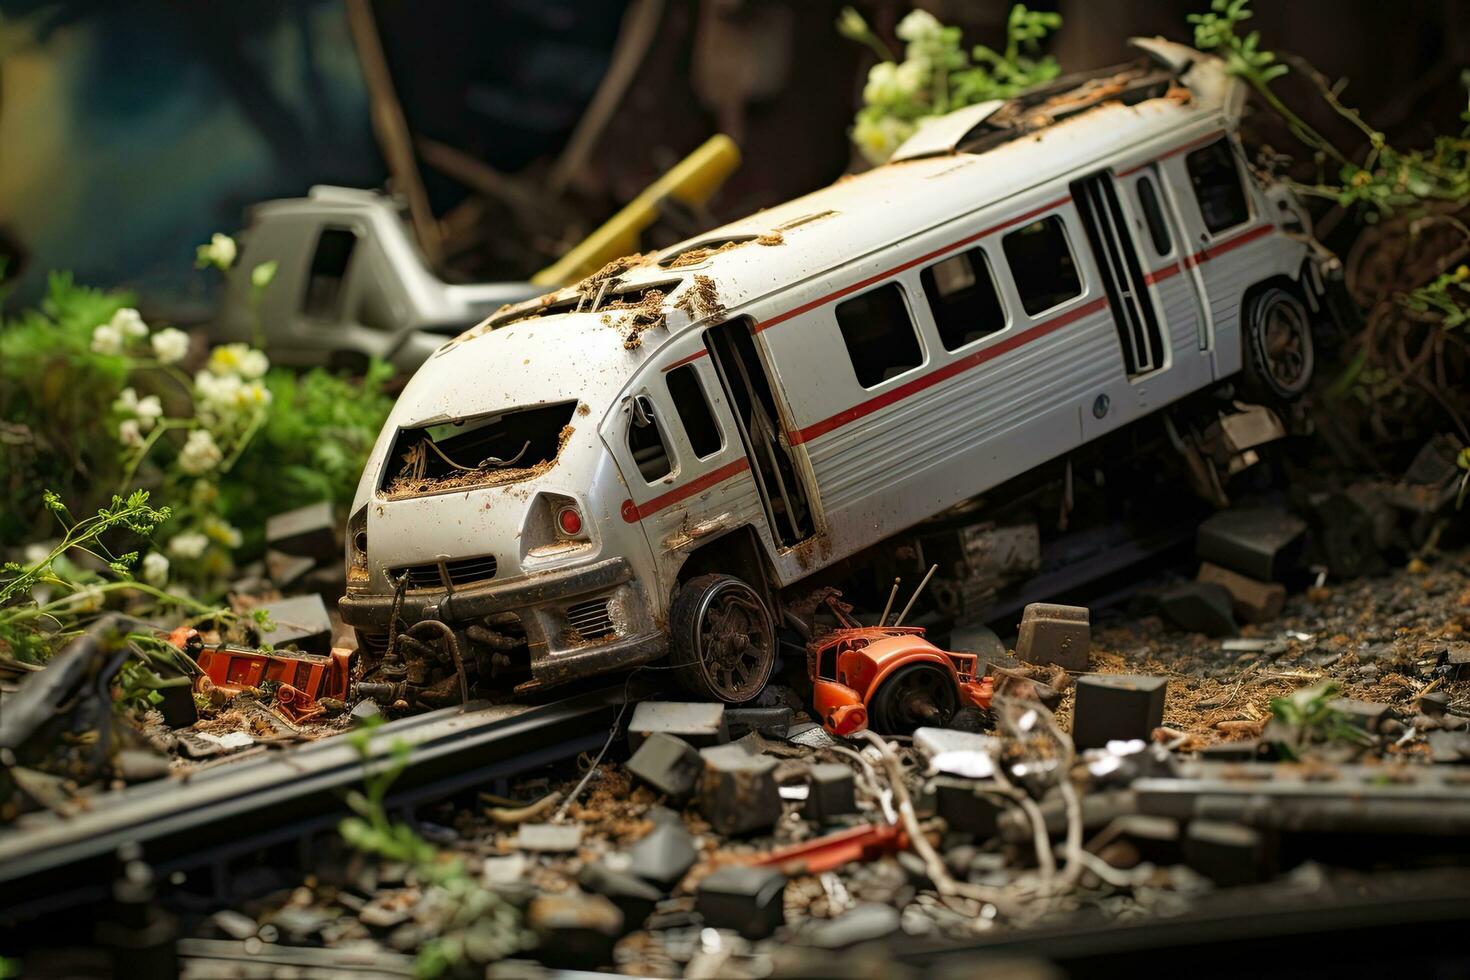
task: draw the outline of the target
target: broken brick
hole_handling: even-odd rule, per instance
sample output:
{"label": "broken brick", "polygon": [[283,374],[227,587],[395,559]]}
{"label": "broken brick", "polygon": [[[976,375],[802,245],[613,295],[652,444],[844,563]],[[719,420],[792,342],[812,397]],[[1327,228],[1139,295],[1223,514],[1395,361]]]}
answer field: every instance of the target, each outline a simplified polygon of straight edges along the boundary
{"label": "broken brick", "polygon": [[583,827],[579,824],[522,823],[519,828],[516,844],[522,850],[538,852],[563,853],[574,851],[580,846],[583,834]]}
{"label": "broken brick", "polygon": [[261,631],[259,643],[274,648],[293,646],[301,651],[326,655],[331,652],[332,625],[326,606],[319,595],[308,595],[285,599],[259,607],[268,613],[272,629]]}
{"label": "broken brick", "polygon": [[272,584],[279,589],[283,589],[296,583],[316,567],[316,559],[309,557],[289,554],[269,548],[265,555],[266,572]]}
{"label": "broken brick", "polygon": [[644,701],[636,705],[628,730],[630,747],[636,751],[648,735],[658,731],[677,736],[697,749],[730,741],[725,719],[725,706],[717,702],[662,702]]}
{"label": "broken brick", "polygon": [[784,894],[787,877],[776,868],[743,866],[727,866],[713,872],[700,881],[697,892],[696,909],[708,927],[734,930],[747,939],[755,940],[769,936],[784,923]]}
{"label": "broken brick", "polygon": [[623,931],[627,932],[641,927],[663,896],[661,891],[629,871],[622,871],[608,867],[603,861],[584,866],[578,875],[578,884],[585,891],[604,896],[617,906],[623,917]]}
{"label": "broken brick", "polygon": [[984,838],[993,837],[998,831],[998,818],[1004,807],[995,797],[977,792],[977,783],[971,779],[949,776],[939,776],[931,779],[929,785],[933,793],[937,815],[944,819],[949,831],[970,834]]}
{"label": "broken brick", "polygon": [[1036,664],[1054,664],[1069,671],[1080,672],[1087,670],[1090,650],[1090,623],[1088,607],[1038,603],[1029,603],[1024,609],[1015,650],[1018,660]]}
{"label": "broken brick", "polygon": [[330,502],[321,502],[271,516],[266,522],[266,542],[270,549],[289,555],[311,558],[317,562],[338,561],[341,557],[336,535],[337,524]]}
{"label": "broken brick", "polygon": [[847,765],[840,763],[825,763],[812,766],[808,788],[808,795],[804,803],[802,814],[807,819],[825,822],[837,817],[856,812],[856,805],[853,772]]}
{"label": "broken brick", "polygon": [[1167,678],[1151,676],[1094,674],[1079,678],[1076,688],[1072,739],[1078,749],[1103,748],[1108,741],[1138,739],[1148,742],[1154,729],[1161,725],[1167,684]]}
{"label": "broken brick", "polygon": [[1217,885],[1225,887],[1254,883],[1265,879],[1267,857],[1266,840],[1260,831],[1244,825],[1207,820],[1191,820],[1185,829],[1182,846],[1185,862],[1194,870],[1211,879]]}
{"label": "broken brick", "polygon": [[1232,610],[1236,618],[1242,622],[1257,624],[1271,621],[1279,617],[1284,607],[1287,594],[1285,586],[1278,583],[1264,582],[1209,562],[1201,564],[1197,577],[1198,581],[1218,584],[1226,589],[1230,594]]}
{"label": "broken brick", "polygon": [[1197,553],[1200,558],[1263,581],[1278,581],[1297,566],[1305,543],[1306,522],[1282,510],[1266,508],[1238,508],[1217,512],[1201,523],[1197,533]]}
{"label": "broken brick", "polygon": [[729,836],[744,834],[773,826],[781,816],[782,808],[778,787],[774,777],[775,761],[764,756],[752,755],[739,745],[725,745],[701,750],[704,766],[700,790],[700,809],[705,818],[717,832]]}
{"label": "broken brick", "polygon": [[658,791],[675,799],[683,799],[691,794],[699,780],[704,764],[695,749],[678,737],[662,732],[654,732],[645,739],[626,764],[629,772]]}
{"label": "broken brick", "polygon": [[1210,582],[1182,582],[1164,589],[1156,594],[1155,598],[1162,615],[1187,632],[1204,634],[1211,637],[1234,636],[1238,629],[1233,616],[1233,602],[1229,591],[1222,585]]}
{"label": "broken brick", "polygon": [[774,739],[785,739],[794,717],[793,710],[788,706],[772,707],[726,708],[724,714],[729,738],[733,740],[738,739],[752,732]]}
{"label": "broken brick", "polygon": [[656,820],[655,828],[629,848],[630,871],[637,876],[666,888],[672,888],[698,859],[693,838],[681,824]]}
{"label": "broken brick", "polygon": [[623,916],[615,904],[603,895],[568,892],[538,895],[528,905],[526,921],[540,939],[537,954],[543,964],[559,968],[591,970],[613,964],[613,945],[624,932]]}

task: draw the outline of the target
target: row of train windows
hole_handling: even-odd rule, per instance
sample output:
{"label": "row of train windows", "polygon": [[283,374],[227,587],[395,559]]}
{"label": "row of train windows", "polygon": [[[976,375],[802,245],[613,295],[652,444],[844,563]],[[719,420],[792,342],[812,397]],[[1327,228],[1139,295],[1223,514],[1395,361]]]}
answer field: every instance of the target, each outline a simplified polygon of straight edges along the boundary
{"label": "row of train windows", "polygon": [[[835,315],[857,379],[864,388],[871,388],[921,365],[923,353],[899,283],[891,282],[836,305]],[[1007,320],[987,253],[978,246],[925,267],[919,277],[943,347],[950,353],[1006,328]],[[1053,214],[1003,236],[1002,248],[1024,312],[1033,317],[1081,294],[1082,284],[1063,221]],[[1224,138],[1189,154],[1185,162],[1205,226],[1215,235],[1248,221],[1250,208],[1230,144]],[[1169,225],[1152,182],[1146,175],[1135,182],[1137,200],[1155,252],[1162,258],[1173,250]]]}
{"label": "row of train windows", "polygon": [[[858,382],[869,389],[923,364],[923,353],[900,286],[893,281],[838,304],[834,312]],[[950,353],[1005,328],[1007,320],[986,251],[978,246],[923,268],[920,278],[943,347]],[[1063,221],[1052,214],[1005,235],[1001,246],[1026,315],[1034,316],[1082,294],[1082,283]],[[1190,153],[1185,162],[1205,226],[1215,235],[1248,221],[1249,206],[1231,145],[1224,138]],[[671,401],[697,459],[708,459],[723,447],[723,437],[693,365],[684,365],[665,374]],[[643,476],[651,485],[671,474],[673,466],[652,405],[646,401],[629,428],[629,448]],[[1136,198],[1155,253],[1162,258],[1174,250],[1170,228],[1152,181],[1145,175],[1134,183]]]}
{"label": "row of train windows", "polygon": [[[891,282],[836,305],[836,318],[859,384],[868,389],[920,365],[924,358],[900,285]],[[954,351],[1006,327],[1006,316],[985,251],[977,246],[924,268],[919,278],[945,350]],[[1034,316],[1082,293],[1081,279],[1061,218],[1049,215],[1003,237],[1002,246],[1024,310]]]}

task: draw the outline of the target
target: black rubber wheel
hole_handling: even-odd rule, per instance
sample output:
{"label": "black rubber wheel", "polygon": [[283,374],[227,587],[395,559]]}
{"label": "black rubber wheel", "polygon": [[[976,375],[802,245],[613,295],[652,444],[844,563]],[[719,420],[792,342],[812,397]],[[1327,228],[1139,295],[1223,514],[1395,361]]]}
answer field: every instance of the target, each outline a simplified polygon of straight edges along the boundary
{"label": "black rubber wheel", "polygon": [[958,694],[953,677],[941,667],[930,663],[919,663],[902,667],[882,683],[869,705],[869,726],[876,733],[890,735],[909,735],[918,727],[945,727],[958,711]]}
{"label": "black rubber wheel", "polygon": [[1311,315],[1301,300],[1289,290],[1271,286],[1251,298],[1242,320],[1245,373],[1248,386],[1255,395],[1281,401],[1290,401],[1304,394],[1311,382],[1315,363]]}
{"label": "black rubber wheel", "polygon": [[776,639],[772,616],[762,595],[741,579],[722,574],[708,574],[691,579],[676,592],[670,614],[671,651],[677,682],[694,697],[740,704],[756,697],[768,682],[776,657]]}

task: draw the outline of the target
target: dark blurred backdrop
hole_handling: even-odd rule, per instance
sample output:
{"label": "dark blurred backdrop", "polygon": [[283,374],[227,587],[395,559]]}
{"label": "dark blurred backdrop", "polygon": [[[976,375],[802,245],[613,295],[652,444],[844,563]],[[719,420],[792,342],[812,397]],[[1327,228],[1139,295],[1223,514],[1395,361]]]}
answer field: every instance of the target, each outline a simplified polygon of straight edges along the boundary
{"label": "dark blurred backdrop", "polygon": [[[854,164],[845,136],[872,54],[836,35],[837,0],[491,0],[425,3],[378,0],[359,8],[373,24],[410,136],[413,162],[444,243],[442,268],[458,278],[522,278],[570,245],[715,130],[734,135],[746,160],[705,214],[687,215],[654,232],[652,244],[681,235],[693,223],[727,219],[825,184]],[[313,182],[381,187],[391,172],[369,117],[371,102],[349,0],[255,0],[249,3],[0,0],[0,250],[16,283],[9,304],[34,301],[51,269],[71,269],[86,283],[134,288],[155,314],[187,321],[208,315],[210,279],[191,270],[193,247],[216,230],[235,230],[252,201],[302,194]],[[1396,141],[1413,146],[1454,127],[1466,96],[1458,78],[1470,45],[1470,19],[1450,0],[1386,4],[1375,0],[1258,0],[1255,22],[1267,46],[1303,55],[1330,76],[1352,79],[1345,96]],[[1206,8],[1208,0],[1057,0],[1032,6],[1059,10],[1065,21],[1051,48],[1067,71],[1126,61],[1128,35],[1153,33],[1189,41],[1186,14]],[[1002,40],[1007,0],[925,0],[919,5],[964,28],[967,43]],[[1351,145],[1353,138],[1303,85],[1288,79],[1284,90],[1311,118]],[[886,37],[911,3],[859,0],[854,4]],[[1301,152],[1270,120],[1257,116],[1248,135],[1288,153]]]}

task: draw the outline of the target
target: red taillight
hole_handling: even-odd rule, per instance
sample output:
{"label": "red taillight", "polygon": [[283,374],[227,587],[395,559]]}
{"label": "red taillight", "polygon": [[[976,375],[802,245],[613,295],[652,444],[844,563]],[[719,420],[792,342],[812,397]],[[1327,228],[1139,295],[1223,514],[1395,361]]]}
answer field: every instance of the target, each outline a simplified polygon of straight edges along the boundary
{"label": "red taillight", "polygon": [[557,513],[557,523],[560,530],[567,536],[575,536],[581,533],[583,526],[581,515],[575,507],[564,507]]}

